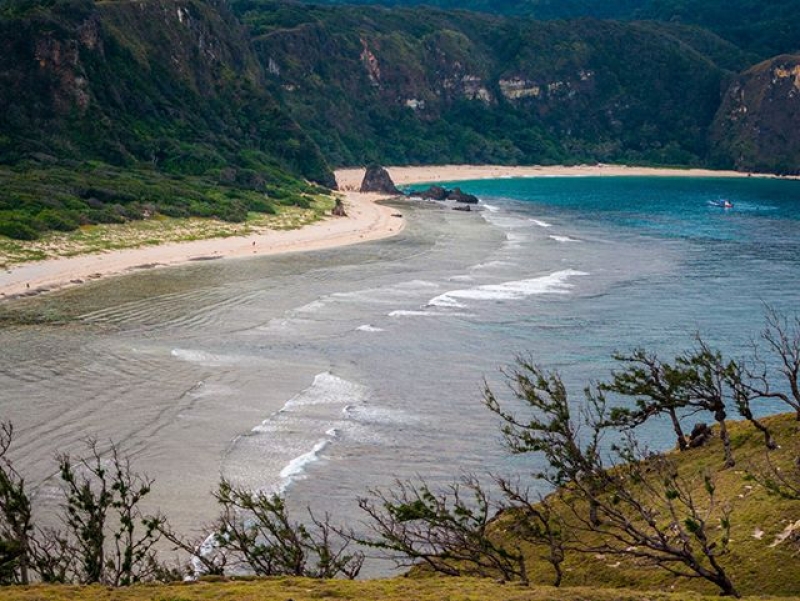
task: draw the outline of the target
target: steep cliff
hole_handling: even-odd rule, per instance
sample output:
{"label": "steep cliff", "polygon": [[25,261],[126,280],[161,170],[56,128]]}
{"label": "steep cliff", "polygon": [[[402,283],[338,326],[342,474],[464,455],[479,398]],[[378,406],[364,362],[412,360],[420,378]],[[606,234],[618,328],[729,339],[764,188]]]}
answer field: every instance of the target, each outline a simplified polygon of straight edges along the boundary
{"label": "steep cliff", "polygon": [[741,170],[765,171],[792,174],[800,173],[800,65],[800,55],[783,55],[759,64],[740,75],[728,89],[712,128],[713,149],[716,159],[722,164],[732,165]]}
{"label": "steep cliff", "polygon": [[231,166],[271,165],[325,184],[334,182],[317,148],[264,89],[262,69],[241,26],[222,4],[193,0],[151,0],[97,3],[86,0],[63,0],[49,6],[5,2],[0,25],[0,163],[12,164],[24,159],[52,160],[95,159],[115,165],[147,165],[163,172],[193,175],[214,173]]}
{"label": "steep cliff", "polygon": [[266,82],[335,164],[355,164],[376,161],[386,164],[446,162],[534,162],[627,161],[683,164],[700,162],[705,155],[706,132],[719,104],[720,94],[730,70],[745,64],[740,51],[711,34],[696,29],[652,23],[622,23],[592,20],[541,22],[426,9],[336,8],[305,7],[268,1],[240,0],[232,6],[253,32],[255,48],[268,71]]}

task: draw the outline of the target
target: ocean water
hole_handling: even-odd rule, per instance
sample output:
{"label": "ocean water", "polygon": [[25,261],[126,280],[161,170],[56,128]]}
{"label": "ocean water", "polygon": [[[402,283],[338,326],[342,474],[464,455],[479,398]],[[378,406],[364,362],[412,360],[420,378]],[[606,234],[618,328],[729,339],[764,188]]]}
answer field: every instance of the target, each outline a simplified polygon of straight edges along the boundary
{"label": "ocean water", "polygon": [[[481,404],[484,381],[501,394],[505,391],[502,372],[519,354],[560,372],[578,403],[584,383],[605,378],[613,366],[612,353],[642,345],[667,357],[691,346],[695,332],[733,356],[743,354],[762,326],[765,304],[791,315],[800,305],[800,182],[756,179],[610,178],[540,178],[461,182],[459,187],[482,198],[480,212],[454,212],[430,203],[400,203],[409,227],[393,239],[333,250],[277,257],[220,261],[146,272],[95,283],[32,301],[36,311],[65,311],[75,318],[66,325],[4,328],[0,337],[0,417],[14,421],[18,440],[12,453],[45,506],[55,504],[55,452],[79,452],[86,437],[117,443],[139,470],[155,478],[153,500],[180,531],[200,537],[216,512],[210,493],[221,476],[251,488],[284,493],[298,513],[306,506],[358,529],[362,517],[355,501],[370,489],[390,486],[394,480],[423,476],[433,487],[466,473],[527,473],[535,466],[535,457],[509,457],[502,445],[496,420]],[[645,432],[651,446],[670,446],[668,431],[655,427]],[[725,210],[710,203],[728,198],[735,206]]]}

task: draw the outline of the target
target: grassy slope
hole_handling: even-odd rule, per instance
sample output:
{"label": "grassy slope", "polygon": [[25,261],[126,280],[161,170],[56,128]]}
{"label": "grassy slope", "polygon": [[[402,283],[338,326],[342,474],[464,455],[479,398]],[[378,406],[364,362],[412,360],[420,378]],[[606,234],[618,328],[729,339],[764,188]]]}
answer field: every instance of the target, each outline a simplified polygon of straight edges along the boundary
{"label": "grassy slope", "polygon": [[[537,549],[530,549],[529,569],[533,582],[531,587],[498,583],[489,579],[431,577],[399,578],[359,582],[339,581],[318,581],[294,578],[259,579],[222,582],[206,580],[195,584],[143,585],[114,590],[105,587],[47,586],[17,587],[2,589],[3,601],[66,600],[94,601],[102,599],[184,601],[214,599],[304,601],[327,599],[421,601],[433,600],[466,601],[472,600],[589,601],[702,600],[718,598],[713,587],[697,581],[679,580],[660,570],[635,562],[611,557],[566,555],[564,584],[558,589],[547,586],[551,579],[551,568],[539,558]],[[681,473],[688,477],[708,471],[714,471],[719,500],[733,506],[731,553],[722,559],[736,585],[746,597],[756,599],[800,599],[800,580],[797,576],[797,556],[800,549],[796,538],[771,547],[778,534],[800,517],[800,503],[768,496],[759,484],[746,478],[747,471],[764,465],[763,439],[747,424],[739,422],[730,426],[738,467],[721,471],[722,455],[719,441],[715,440],[705,447],[679,455]],[[787,470],[800,451],[800,423],[788,414],[767,419],[781,447],[770,456],[773,463]],[[757,528],[764,531],[760,540],[752,536]]]}
{"label": "grassy slope", "polygon": [[[713,474],[717,488],[718,509],[727,504],[732,508],[730,554],[722,557],[721,563],[730,572],[733,582],[743,595],[767,594],[800,596],[800,579],[797,573],[798,554],[800,549],[796,536],[773,547],[777,535],[800,518],[800,502],[787,500],[768,495],[762,486],[748,477],[748,472],[757,472],[766,464],[763,437],[745,422],[733,422],[731,426],[731,434],[737,466],[724,471],[722,449],[718,437],[706,446],[679,454],[680,474],[697,482],[693,492],[697,499],[703,499],[702,476],[705,472]],[[713,595],[716,588],[703,582],[676,578],[664,571],[633,560],[618,557],[568,553],[565,568],[564,586],[620,587],[670,591],[694,591]],[[770,461],[786,470],[792,469],[792,463],[800,454],[800,423],[787,414],[766,419],[772,429],[781,448],[770,455]],[[530,569],[534,582],[546,583],[551,581],[552,568],[540,558],[541,550],[531,549]],[[760,540],[753,536],[758,529],[764,532]],[[711,516],[720,515],[717,509]]]}
{"label": "grassy slope", "polygon": [[[675,594],[587,588],[555,589],[551,587],[524,587],[498,584],[490,580],[441,578],[420,580],[407,579],[375,580],[363,582],[341,581],[318,581],[295,578],[277,578],[251,581],[162,585],[144,585],[115,590],[104,587],[48,586],[16,587],[2,591],[3,601],[102,601],[112,599],[123,601],[157,600],[162,601],[193,601],[216,600],[257,601],[317,601],[329,599],[347,599],[353,601],[574,601],[709,601],[719,597],[694,594]],[[758,596],[753,599],[779,599],[775,597]]]}

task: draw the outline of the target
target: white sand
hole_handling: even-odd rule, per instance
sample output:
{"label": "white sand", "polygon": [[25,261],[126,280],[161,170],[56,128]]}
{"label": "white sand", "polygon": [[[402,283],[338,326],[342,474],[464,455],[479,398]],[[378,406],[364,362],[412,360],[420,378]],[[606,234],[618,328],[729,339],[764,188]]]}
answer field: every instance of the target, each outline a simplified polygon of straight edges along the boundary
{"label": "white sand", "polygon": [[[376,200],[387,197],[376,194],[363,194],[356,192],[365,173],[363,168],[336,171],[337,182],[345,195],[346,218],[329,217],[317,223],[294,230],[269,232],[241,237],[219,238],[99,253],[20,264],[0,273],[0,299],[61,288],[87,280],[116,275],[145,267],[177,265],[200,258],[217,257],[221,258],[259,256],[335,247],[388,237],[396,234],[404,228],[404,219],[394,216],[394,209],[376,204]],[[490,166],[453,165],[443,166],[389,168],[390,175],[397,185],[417,183],[512,177],[577,176],[672,176],[695,177],[709,176],[748,177],[746,173],[692,169],[663,169],[602,165],[566,167],[560,166]]]}
{"label": "white sand", "polygon": [[80,283],[87,280],[122,274],[137,269],[177,265],[201,258],[217,257],[222,258],[260,256],[329,248],[384,238],[397,234],[404,226],[404,220],[393,215],[396,211],[374,201],[388,197],[377,194],[362,194],[350,191],[345,193],[344,204],[348,217],[328,217],[316,223],[294,230],[272,230],[262,233],[239,237],[219,238],[112,251],[26,263],[14,266],[0,273],[0,299],[18,295],[53,290]]}
{"label": "white sand", "polygon": [[[427,182],[448,182],[478,179],[492,179],[510,177],[627,176],[669,176],[692,177],[749,177],[747,173],[731,171],[717,171],[702,169],[673,169],[634,167],[598,164],[599,165],[561,166],[498,166],[456,165],[413,167],[392,167],[388,170],[394,182],[398,185]],[[363,176],[364,169],[343,169],[336,172],[338,183],[342,189],[357,189]],[[777,177],[759,174],[758,177]]]}

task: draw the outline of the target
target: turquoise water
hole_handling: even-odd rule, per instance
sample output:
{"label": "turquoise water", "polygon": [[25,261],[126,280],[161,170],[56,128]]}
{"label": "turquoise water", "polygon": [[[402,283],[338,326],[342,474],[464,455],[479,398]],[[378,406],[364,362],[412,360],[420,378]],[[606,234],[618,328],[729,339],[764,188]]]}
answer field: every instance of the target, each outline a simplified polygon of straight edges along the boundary
{"label": "turquoise water", "polygon": [[[742,336],[755,336],[762,327],[765,303],[789,314],[797,310],[800,297],[800,182],[774,179],[603,177],[577,178],[535,178],[464,182],[456,184],[519,218],[538,218],[554,225],[546,231],[557,238],[556,229],[572,232],[586,244],[582,250],[587,254],[598,252],[597,241],[631,244],[626,254],[633,273],[640,253],[655,253],[670,263],[668,275],[651,274],[640,279],[629,279],[625,285],[633,301],[617,316],[620,321],[634,320],[640,315],[652,321],[654,327],[674,328],[676,332],[695,329],[732,347],[740,343]],[[624,347],[648,342],[619,336],[619,344]],[[712,205],[726,198],[734,205],[730,210]],[[623,295],[610,294],[604,298],[627,305]]]}
{"label": "turquoise water", "polygon": [[[115,441],[135,459],[136,469],[157,479],[152,498],[178,529],[189,534],[214,520],[216,509],[210,494],[221,475],[249,488],[284,491],[292,507],[312,506],[318,515],[329,512],[335,520],[356,526],[362,518],[355,500],[370,488],[390,486],[395,478],[426,477],[431,484],[450,481],[460,473],[530,473],[537,460],[507,456],[494,418],[480,403],[484,379],[501,394],[505,389],[501,372],[519,353],[560,371],[578,403],[585,383],[608,377],[612,353],[641,345],[667,358],[691,346],[696,332],[732,356],[744,354],[762,327],[765,303],[790,315],[800,308],[800,182],[756,179],[608,178],[549,178],[462,182],[457,185],[481,198],[482,212],[447,211],[435,203],[400,203],[409,227],[393,239],[319,252],[188,265],[96,282],[34,301],[78,315],[68,326],[0,328],[0,416],[16,423],[18,464],[44,500],[52,497],[55,452],[79,452],[86,437]],[[653,428],[645,433],[651,446],[672,445],[669,429]],[[708,204],[723,198],[735,205],[726,210]],[[763,412],[783,410],[777,405],[760,407]]]}

